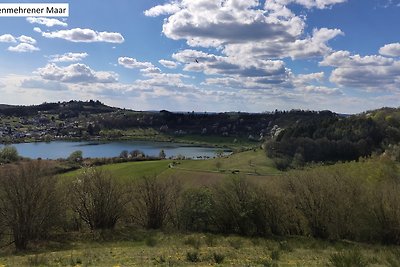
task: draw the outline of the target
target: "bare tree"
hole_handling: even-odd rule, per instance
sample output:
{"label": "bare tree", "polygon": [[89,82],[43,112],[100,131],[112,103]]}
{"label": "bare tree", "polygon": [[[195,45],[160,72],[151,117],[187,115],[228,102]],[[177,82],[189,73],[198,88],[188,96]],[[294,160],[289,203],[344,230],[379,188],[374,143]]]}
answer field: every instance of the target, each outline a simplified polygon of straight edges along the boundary
{"label": "bare tree", "polygon": [[18,250],[26,249],[29,241],[45,236],[51,227],[55,225],[60,214],[60,199],[56,189],[56,179],[52,175],[51,168],[45,162],[39,161],[33,161],[26,163],[21,163],[17,165],[8,166],[0,171],[0,213],[1,221],[11,233],[15,245]]}
{"label": "bare tree", "polygon": [[122,185],[110,174],[98,168],[87,168],[73,181],[70,192],[72,209],[76,212],[83,221],[89,226],[91,230],[100,229],[110,229],[114,228],[119,219],[123,216],[126,204],[127,204],[126,195],[127,191],[124,190]]}
{"label": "bare tree", "polygon": [[140,224],[148,229],[159,229],[164,226],[168,217],[172,212],[174,208],[180,192],[180,186],[176,180],[170,179],[161,180],[154,177],[143,177],[136,186],[136,193],[132,202],[133,208],[133,218]]}

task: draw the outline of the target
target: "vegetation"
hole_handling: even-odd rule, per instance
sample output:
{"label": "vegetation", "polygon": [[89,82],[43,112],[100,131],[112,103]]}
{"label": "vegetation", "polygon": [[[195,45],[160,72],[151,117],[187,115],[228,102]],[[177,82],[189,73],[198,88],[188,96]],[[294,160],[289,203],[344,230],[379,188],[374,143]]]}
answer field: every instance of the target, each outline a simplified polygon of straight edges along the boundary
{"label": "vegetation", "polygon": [[90,230],[101,229],[113,229],[118,221],[124,215],[124,211],[127,200],[127,195],[129,192],[123,189],[123,188],[117,180],[109,174],[100,169],[91,168],[82,170],[82,172],[73,182],[68,193],[70,200],[72,210],[78,214],[80,219],[89,226]]}
{"label": "vegetation", "polygon": [[[197,161],[180,159],[170,160],[157,160],[146,158],[141,151],[123,151],[118,159],[103,159],[83,160],[78,150],[68,160],[60,162],[19,160],[18,153],[10,147],[2,148],[0,155],[6,164],[0,166],[0,248],[0,263],[37,266],[46,265],[176,265],[204,264],[276,266],[280,265],[321,266],[357,266],[380,265],[399,266],[400,257],[396,246],[400,245],[400,185],[399,168],[400,150],[396,133],[400,118],[395,110],[386,109],[347,118],[328,112],[313,113],[300,111],[266,114],[282,125],[296,119],[293,124],[283,128],[271,126],[271,136],[264,149],[255,148],[226,157],[219,150],[215,159]],[[187,127],[195,133],[202,125],[196,122],[211,122],[212,118],[224,118],[236,126],[240,124],[264,127],[265,121],[255,122],[250,114],[175,114],[163,111],[147,123],[155,125],[179,118],[184,122],[189,118],[195,119]],[[61,164],[100,166],[81,169],[55,176]],[[166,134],[180,123],[175,122],[159,130]],[[133,124],[141,113],[136,113],[127,119]],[[11,244],[21,253],[19,258],[12,254]],[[234,127],[223,126],[229,135]],[[57,247],[54,253],[46,254],[53,246]],[[149,120],[147,115],[140,119]],[[96,132],[93,124],[91,131]]]}
{"label": "vegetation", "polygon": [[57,191],[55,177],[51,175],[51,170],[48,165],[40,161],[35,162],[30,162],[11,166],[0,173],[0,226],[3,233],[10,234],[17,250],[23,250],[27,248],[28,242],[37,239],[46,238],[53,226],[60,225],[60,220],[63,213],[63,203]]}
{"label": "vegetation", "polygon": [[18,161],[20,157],[19,158],[18,152],[16,148],[12,146],[6,146],[2,148],[0,148],[0,163],[9,163],[13,162]]}

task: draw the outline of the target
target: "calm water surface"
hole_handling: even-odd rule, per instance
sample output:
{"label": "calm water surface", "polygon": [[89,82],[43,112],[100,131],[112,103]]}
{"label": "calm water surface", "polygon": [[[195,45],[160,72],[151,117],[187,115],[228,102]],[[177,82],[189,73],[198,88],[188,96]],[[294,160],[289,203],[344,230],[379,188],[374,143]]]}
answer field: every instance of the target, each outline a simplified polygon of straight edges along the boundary
{"label": "calm water surface", "polygon": [[66,158],[73,152],[79,150],[83,151],[83,156],[91,158],[98,157],[116,157],[120,155],[121,151],[125,150],[130,151],[138,149],[142,151],[149,156],[158,156],[160,151],[163,149],[168,157],[181,155],[187,157],[194,158],[207,156],[210,157],[214,157],[215,155],[216,148],[202,147],[183,144],[164,142],[132,141],[116,141],[103,143],[89,142],[54,141],[54,142],[23,143],[17,144],[13,144],[17,149],[19,154],[24,157],[28,157],[34,159],[38,158],[51,159]]}

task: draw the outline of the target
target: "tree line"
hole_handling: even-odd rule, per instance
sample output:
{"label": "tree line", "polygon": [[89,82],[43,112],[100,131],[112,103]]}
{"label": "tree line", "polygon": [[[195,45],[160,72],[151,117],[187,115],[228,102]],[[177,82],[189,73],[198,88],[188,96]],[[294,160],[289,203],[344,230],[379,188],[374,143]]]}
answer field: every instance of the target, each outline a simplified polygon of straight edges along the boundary
{"label": "tree line", "polygon": [[31,161],[1,167],[0,176],[0,239],[3,243],[12,242],[19,251],[28,248],[30,243],[39,240],[51,240],[51,235],[58,232],[95,231],[131,226],[147,229],[171,229],[179,231],[209,232],[263,237],[301,235],[332,240],[346,239],[358,241],[400,244],[400,185],[397,166],[390,158],[382,157],[361,163],[349,163],[315,168],[311,170],[287,172],[285,176],[265,181],[252,181],[237,175],[229,177],[218,183],[207,186],[185,188],[179,180],[171,178],[144,177],[137,180],[122,181],[100,168],[87,168],[71,179],[62,179],[55,177],[53,167],[45,161]]}

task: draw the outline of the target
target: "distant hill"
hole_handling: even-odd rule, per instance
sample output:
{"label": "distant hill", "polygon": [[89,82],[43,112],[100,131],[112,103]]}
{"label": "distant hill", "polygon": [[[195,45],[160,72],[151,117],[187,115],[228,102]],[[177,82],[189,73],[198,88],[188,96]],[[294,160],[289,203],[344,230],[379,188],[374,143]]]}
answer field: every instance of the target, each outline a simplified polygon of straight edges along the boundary
{"label": "distant hill", "polygon": [[105,105],[99,101],[72,101],[67,102],[49,103],[44,103],[39,105],[23,106],[17,106],[0,104],[0,115],[11,116],[17,116],[21,117],[28,116],[35,116],[40,112],[44,112],[60,114],[65,114],[70,117],[73,116],[77,116],[82,113],[89,113],[94,114],[111,112],[119,110],[118,108],[108,107],[110,106]]}

